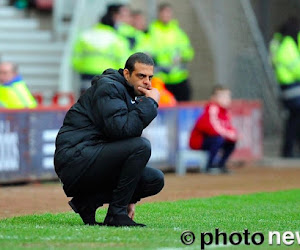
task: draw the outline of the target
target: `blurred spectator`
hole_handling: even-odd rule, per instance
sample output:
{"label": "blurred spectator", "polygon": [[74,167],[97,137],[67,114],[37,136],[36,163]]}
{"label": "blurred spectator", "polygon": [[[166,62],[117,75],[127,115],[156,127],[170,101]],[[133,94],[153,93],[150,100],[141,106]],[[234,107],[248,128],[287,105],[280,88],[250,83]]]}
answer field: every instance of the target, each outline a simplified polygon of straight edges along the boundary
{"label": "blurred spectator", "polygon": [[136,10],[131,12],[132,20],[132,24],[135,29],[145,32],[147,32],[148,26],[147,28],[147,23],[146,18],[143,12],[139,10]]}
{"label": "blurred spectator", "polygon": [[149,28],[149,32],[152,49],[151,54],[155,61],[157,68],[156,67],[157,76],[165,82],[167,89],[173,93],[178,101],[186,101],[190,99],[190,84],[188,79],[189,75],[187,67],[187,63],[193,59],[194,52],[189,39],[185,32],[179,27],[177,20],[173,20],[173,12],[171,6],[165,3],[159,6],[158,12],[158,20],[152,22]]}
{"label": "blurred spectator", "polygon": [[146,18],[143,12],[139,10],[134,10],[136,11],[132,11],[131,16],[132,14],[132,24],[136,31],[135,38],[135,45],[133,49],[135,53],[136,52],[140,51],[145,53],[150,54],[151,50],[150,36],[149,36]]}
{"label": "blurred spectator", "polygon": [[[146,23],[141,12],[139,12],[139,20],[133,19],[136,18],[135,12],[132,12],[128,6],[120,4],[121,5],[111,5],[114,7],[113,16],[113,24],[115,29],[117,30],[118,34],[127,39],[130,45],[131,54],[132,53],[140,51],[145,52],[149,51],[148,45],[149,47],[148,39],[146,39],[146,35],[144,31],[137,28],[135,26],[146,29]],[[138,24],[137,26],[137,22],[139,22]]]}
{"label": "blurred spectator", "polygon": [[130,49],[133,50],[134,46],[135,48],[136,40],[136,30],[132,25],[132,20],[131,11],[128,6],[124,5],[119,5],[118,11],[116,12],[115,17],[115,25],[114,25],[116,29],[120,35],[127,39],[130,44]]}
{"label": "blurred spectator", "polygon": [[16,65],[10,62],[2,62],[0,65],[0,106],[7,108],[34,108],[37,106],[37,102],[31,94],[25,83],[20,75],[18,74]]}
{"label": "blurred spectator", "polygon": [[285,122],[285,128],[281,154],[284,157],[294,157],[293,149],[296,140],[299,140],[300,124],[300,52],[299,48],[300,44],[299,42],[300,38],[299,29],[300,31],[300,24],[299,19],[295,17],[291,17],[280,27],[279,31],[275,33],[270,44],[270,53],[277,80],[281,90],[281,99],[285,108],[288,112],[288,116]]}
{"label": "blurred spectator", "polygon": [[227,88],[219,85],[214,88],[209,102],[205,107],[204,112],[198,119],[190,135],[190,148],[197,150],[205,150],[209,152],[209,158],[207,166],[207,172],[212,173],[217,172],[228,173],[226,166],[227,160],[234,150],[237,139],[237,131],[232,125],[229,109],[231,104],[231,91]]}
{"label": "blurred spectator", "polygon": [[128,41],[118,34],[114,27],[116,24],[117,18],[118,6],[108,6],[107,13],[103,17],[100,23],[80,34],[78,39],[74,47],[74,51],[72,60],[74,69],[81,75],[82,84],[81,87],[81,93],[83,93],[90,85],[91,80],[94,75],[102,74],[103,71],[108,68],[118,68],[122,67],[124,62],[130,54],[129,45]]}

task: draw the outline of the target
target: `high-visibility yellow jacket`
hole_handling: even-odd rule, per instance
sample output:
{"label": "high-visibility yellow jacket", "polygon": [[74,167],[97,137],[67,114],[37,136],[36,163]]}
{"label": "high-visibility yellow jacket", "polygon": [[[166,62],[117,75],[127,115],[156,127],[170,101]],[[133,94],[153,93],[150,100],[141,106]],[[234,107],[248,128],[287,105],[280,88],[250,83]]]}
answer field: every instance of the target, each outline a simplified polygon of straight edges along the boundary
{"label": "high-visibility yellow jacket", "polygon": [[136,40],[136,36],[137,30],[132,26],[128,24],[124,23],[120,23],[117,27],[117,31],[119,35],[120,35],[129,41],[130,49],[133,49],[134,45],[135,47]]}
{"label": "high-visibility yellow jacket", "polygon": [[290,36],[283,36],[277,32],[273,38],[270,44],[270,53],[277,79],[281,89],[281,97],[287,107],[294,108],[296,107],[299,108],[300,100],[300,32],[298,35],[298,43]]}
{"label": "high-visibility yellow jacket", "polygon": [[[289,36],[282,37],[280,33],[276,33],[273,38],[270,44],[270,49],[271,59],[273,64],[277,79],[280,85],[289,85],[300,81],[300,43],[297,44],[293,38]],[[298,35],[298,41],[300,41],[300,35]]]}
{"label": "high-visibility yellow jacket", "polygon": [[123,67],[127,59],[130,55],[129,44],[127,40],[121,36],[117,34],[117,31],[110,26],[102,24],[97,24],[97,25],[81,34],[74,47],[74,51],[72,61],[74,69],[78,72],[82,74],[89,74],[91,75],[102,74],[103,71],[108,68],[112,68],[117,69]]}
{"label": "high-visibility yellow jacket", "polygon": [[22,79],[22,78],[18,76],[13,80],[10,82],[0,85],[0,106],[7,108],[13,109],[16,108],[16,109],[21,108],[34,108],[38,105],[35,99],[31,94],[25,83]]}
{"label": "high-visibility yellow jacket", "polygon": [[173,20],[166,24],[162,23],[161,21],[157,20],[150,24],[149,31],[150,41],[152,48],[151,53],[155,61],[157,67],[157,71],[156,76],[160,78],[167,84],[178,84],[187,79],[189,75],[186,65],[186,63],[192,60],[194,56],[194,51],[191,45],[190,41],[188,37],[185,33],[179,26],[177,21]]}
{"label": "high-visibility yellow jacket", "polygon": [[131,52],[132,54],[137,52],[150,53],[150,44],[149,37],[148,33],[146,33],[142,31],[137,29],[132,26],[125,23],[120,23],[117,28],[118,34],[122,36],[127,39],[130,45]]}
{"label": "high-visibility yellow jacket", "polygon": [[138,30],[137,30],[136,35],[136,41],[135,45],[133,49],[133,53],[137,52],[141,52],[152,55],[151,54],[152,48],[149,32],[145,32]]}

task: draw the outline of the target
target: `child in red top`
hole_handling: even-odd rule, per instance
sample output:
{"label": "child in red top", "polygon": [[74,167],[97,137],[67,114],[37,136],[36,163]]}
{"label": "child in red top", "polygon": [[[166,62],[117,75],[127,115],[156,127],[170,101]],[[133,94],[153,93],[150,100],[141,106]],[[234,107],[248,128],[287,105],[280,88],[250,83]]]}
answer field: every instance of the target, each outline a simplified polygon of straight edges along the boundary
{"label": "child in red top", "polygon": [[232,126],[230,114],[228,110],[231,104],[231,91],[223,86],[218,85],[213,90],[210,100],[206,106],[203,114],[198,119],[191,133],[190,140],[190,148],[195,149],[207,150],[209,153],[209,158],[207,166],[207,172],[215,171],[216,168],[223,173],[227,173],[228,171],[225,166],[226,162],[233,151],[237,140],[237,130]]}

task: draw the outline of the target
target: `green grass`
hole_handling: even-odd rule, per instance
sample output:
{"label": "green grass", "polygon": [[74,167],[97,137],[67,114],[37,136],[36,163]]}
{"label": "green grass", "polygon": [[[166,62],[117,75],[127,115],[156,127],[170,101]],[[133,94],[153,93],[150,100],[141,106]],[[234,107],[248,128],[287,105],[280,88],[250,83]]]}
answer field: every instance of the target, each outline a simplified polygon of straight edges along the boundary
{"label": "green grass", "polygon": [[[247,228],[251,235],[255,232],[263,232],[265,237],[265,243],[261,246],[250,245],[228,246],[221,249],[300,249],[298,242],[289,247],[282,245],[280,247],[268,246],[268,231],[290,231],[295,232],[300,230],[300,189],[286,191],[236,196],[221,196],[209,198],[184,200],[173,202],[160,202],[137,205],[135,221],[147,224],[147,228],[116,228],[84,226],[78,215],[72,212],[53,214],[32,215],[5,219],[0,221],[0,249],[18,249],[22,248],[39,249],[104,249],[108,248],[127,249],[200,249],[201,242],[200,238],[201,232],[215,232],[215,227],[228,234],[234,232],[243,232]],[[194,232],[196,239],[192,246],[184,246],[180,240],[180,234],[186,230],[190,230]],[[97,213],[97,221],[103,221],[107,209],[99,209]],[[211,246],[204,249],[215,249]]]}

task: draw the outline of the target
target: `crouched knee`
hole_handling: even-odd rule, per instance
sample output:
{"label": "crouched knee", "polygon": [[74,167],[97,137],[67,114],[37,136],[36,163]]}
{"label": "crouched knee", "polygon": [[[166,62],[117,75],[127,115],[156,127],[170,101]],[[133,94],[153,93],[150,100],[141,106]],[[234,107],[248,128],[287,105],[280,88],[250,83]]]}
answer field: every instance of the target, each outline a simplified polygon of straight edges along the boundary
{"label": "crouched knee", "polygon": [[150,159],[151,151],[151,145],[149,140],[143,137],[138,137],[134,139],[136,140],[135,141],[134,145],[135,145],[134,151],[137,152],[137,151],[143,153],[143,154],[148,156]]}
{"label": "crouched knee", "polygon": [[162,171],[158,169],[154,169],[153,172],[154,170],[153,177],[153,193],[154,191],[153,195],[158,193],[163,189],[164,185],[164,175]]}

